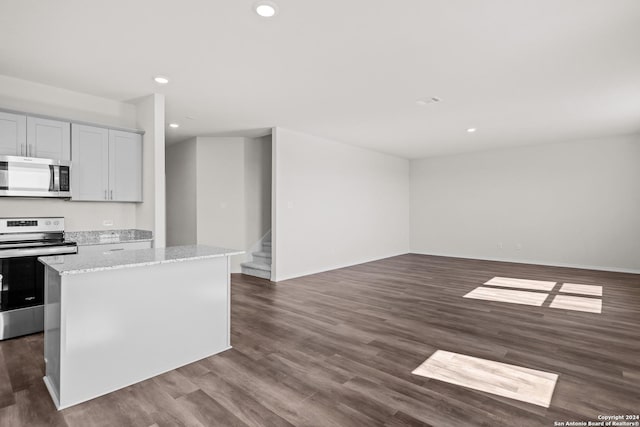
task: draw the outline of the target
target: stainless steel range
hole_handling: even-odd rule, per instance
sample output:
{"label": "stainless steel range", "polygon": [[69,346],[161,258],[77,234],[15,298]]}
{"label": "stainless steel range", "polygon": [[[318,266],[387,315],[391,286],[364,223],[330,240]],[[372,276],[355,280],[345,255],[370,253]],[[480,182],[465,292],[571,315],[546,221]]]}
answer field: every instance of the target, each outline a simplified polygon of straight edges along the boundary
{"label": "stainless steel range", "polygon": [[61,254],[77,254],[76,242],[65,242],[64,237],[64,217],[43,217],[41,218],[0,218],[0,340],[43,331],[44,319],[44,267],[37,259],[38,257]]}

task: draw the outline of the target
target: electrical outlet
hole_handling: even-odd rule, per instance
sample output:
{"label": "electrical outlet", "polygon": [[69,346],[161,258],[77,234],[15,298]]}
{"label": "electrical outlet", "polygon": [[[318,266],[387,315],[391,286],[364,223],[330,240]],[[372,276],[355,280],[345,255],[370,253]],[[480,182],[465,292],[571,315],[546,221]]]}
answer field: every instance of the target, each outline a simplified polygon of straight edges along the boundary
{"label": "electrical outlet", "polygon": [[113,226],[113,220],[103,220],[103,226]]}
{"label": "electrical outlet", "polygon": [[498,242],[497,244],[497,248],[499,249],[503,249],[503,244],[502,242]]}

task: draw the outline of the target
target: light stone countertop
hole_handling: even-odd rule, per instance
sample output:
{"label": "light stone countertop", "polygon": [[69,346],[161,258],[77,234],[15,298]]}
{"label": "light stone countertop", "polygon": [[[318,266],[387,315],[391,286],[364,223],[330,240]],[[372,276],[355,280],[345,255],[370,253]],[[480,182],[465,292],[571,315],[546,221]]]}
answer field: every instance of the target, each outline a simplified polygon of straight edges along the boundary
{"label": "light stone countertop", "polygon": [[116,269],[155,265],[159,264],[236,255],[243,254],[243,251],[203,245],[190,245],[162,248],[142,249],[121,251],[106,253],[97,253],[65,255],[40,257],[38,261],[55,270],[61,275],[79,274]]}
{"label": "light stone countertop", "polygon": [[152,231],[137,229],[118,229],[116,230],[79,231],[69,232],[65,232],[65,240],[76,242],[79,246],[121,243],[141,242],[148,241],[153,241],[153,235]]}

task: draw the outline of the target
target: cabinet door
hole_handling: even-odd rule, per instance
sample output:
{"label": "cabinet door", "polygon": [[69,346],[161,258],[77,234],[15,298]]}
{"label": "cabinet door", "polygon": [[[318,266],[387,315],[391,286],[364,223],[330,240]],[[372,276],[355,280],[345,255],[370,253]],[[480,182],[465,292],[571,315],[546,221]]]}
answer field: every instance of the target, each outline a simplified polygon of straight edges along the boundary
{"label": "cabinet door", "polygon": [[97,201],[103,201],[108,199],[109,155],[109,129],[72,124],[72,149],[71,188],[72,200]]}
{"label": "cabinet door", "polygon": [[131,202],[138,202],[142,201],[142,136],[138,134],[129,132],[109,130],[109,185],[110,189],[109,198],[114,201]]}
{"label": "cabinet door", "polygon": [[70,123],[60,121],[31,117],[27,117],[27,152],[29,157],[35,157],[59,160],[70,160],[71,153],[70,138]]}
{"label": "cabinet door", "polygon": [[22,115],[9,113],[0,112],[0,155],[21,156],[26,156],[26,115]]}

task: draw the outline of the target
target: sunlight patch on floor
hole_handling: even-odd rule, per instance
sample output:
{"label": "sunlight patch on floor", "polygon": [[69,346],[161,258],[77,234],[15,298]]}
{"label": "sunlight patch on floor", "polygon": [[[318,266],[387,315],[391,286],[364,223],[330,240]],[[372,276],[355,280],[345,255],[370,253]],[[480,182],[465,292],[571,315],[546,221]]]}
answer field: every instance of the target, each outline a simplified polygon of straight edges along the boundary
{"label": "sunlight patch on floor", "polygon": [[549,408],[558,377],[556,374],[508,364],[441,350],[437,350],[436,352],[412,372],[414,374],[497,395]]}

